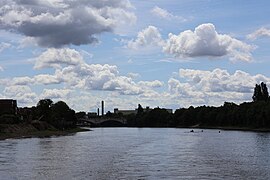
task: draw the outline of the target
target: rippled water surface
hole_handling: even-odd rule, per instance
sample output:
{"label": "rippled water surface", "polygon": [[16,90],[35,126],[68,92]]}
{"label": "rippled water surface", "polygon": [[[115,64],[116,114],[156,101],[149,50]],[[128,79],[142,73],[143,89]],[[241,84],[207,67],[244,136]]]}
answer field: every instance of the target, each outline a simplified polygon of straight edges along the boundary
{"label": "rippled water surface", "polygon": [[270,134],[249,132],[229,131],[207,130],[194,130],[194,134],[187,129],[169,129],[155,128],[157,129],[145,128],[140,129],[134,128],[99,128],[92,131],[79,133],[71,136],[67,136],[47,138],[11,139],[0,141],[0,179],[64,179],[62,180],[71,179],[270,179]]}

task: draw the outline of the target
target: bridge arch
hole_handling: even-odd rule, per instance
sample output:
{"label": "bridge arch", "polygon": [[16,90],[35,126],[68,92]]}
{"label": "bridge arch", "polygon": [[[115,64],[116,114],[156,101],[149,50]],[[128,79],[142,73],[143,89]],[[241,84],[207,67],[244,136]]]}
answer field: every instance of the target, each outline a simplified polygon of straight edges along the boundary
{"label": "bridge arch", "polygon": [[126,119],[122,118],[82,118],[78,120],[80,121],[78,122],[83,123],[87,123],[91,125],[89,126],[98,127],[122,127],[126,125],[127,123]]}

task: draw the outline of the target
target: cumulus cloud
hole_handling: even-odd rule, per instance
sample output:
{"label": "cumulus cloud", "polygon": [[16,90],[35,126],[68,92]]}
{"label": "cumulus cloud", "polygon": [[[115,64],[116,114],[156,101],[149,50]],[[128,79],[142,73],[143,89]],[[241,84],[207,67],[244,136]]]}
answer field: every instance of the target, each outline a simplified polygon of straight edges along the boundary
{"label": "cumulus cloud", "polygon": [[270,29],[268,29],[263,27],[259,29],[252,33],[247,36],[247,38],[251,40],[255,40],[260,37],[270,37]]}
{"label": "cumulus cloud", "polygon": [[62,77],[69,77],[70,74],[74,74],[71,76],[76,79],[67,78],[66,80],[69,84],[73,84],[76,87],[88,89],[92,90],[96,90],[113,91],[118,92],[121,94],[130,95],[141,94],[149,87],[142,88],[137,84],[134,82],[132,78],[125,76],[123,76],[119,75],[119,72],[117,66],[108,65],[108,64],[103,65],[97,64],[87,64],[83,63],[80,67],[74,68],[64,68],[62,72],[61,71]]}
{"label": "cumulus cloud", "polygon": [[39,74],[32,77],[27,76],[17,77],[10,78],[0,79],[0,85],[7,86],[5,87],[12,86],[22,86],[39,85],[50,85],[63,83],[64,81],[62,77],[58,76],[55,73],[54,75],[48,74]]}
{"label": "cumulus cloud", "polygon": [[63,65],[68,66],[68,65],[75,66],[83,62],[83,58],[81,54],[77,51],[73,49],[65,48],[61,49],[49,48],[38,57],[36,58],[36,62],[34,68],[36,69],[49,68],[47,67],[59,68]]}
{"label": "cumulus cloud", "polygon": [[36,75],[32,78],[28,77],[23,77],[13,78],[12,83],[18,85],[24,85],[33,83],[38,84],[48,85],[53,84],[64,84],[68,87],[72,89],[96,90],[111,91],[117,92],[121,94],[130,95],[137,95],[152,91],[152,88],[159,87],[163,85],[163,83],[159,81],[142,81],[137,83],[133,80],[135,76],[139,76],[136,74],[129,74],[126,76],[120,75],[117,66],[105,64],[104,65],[98,64],[89,64],[85,62],[81,54],[77,51],[73,49],[65,48],[61,49],[57,49],[51,48],[41,54],[36,60],[35,68],[40,69],[49,67],[55,69],[55,74],[42,74]]}
{"label": "cumulus cloud", "polygon": [[146,86],[141,87],[141,84],[134,81],[133,77],[120,75],[119,71],[117,66],[105,64],[106,65],[96,64],[88,64],[83,62],[76,66],[69,66],[57,71],[56,73],[57,77],[62,77],[64,82],[68,84],[73,87],[86,89],[87,90],[95,90],[112,91],[117,92],[121,94],[128,95],[137,95],[142,94],[149,91],[152,91],[152,87],[157,87],[162,83],[158,81],[149,82],[147,81],[144,82]]}
{"label": "cumulus cloud", "polygon": [[97,35],[104,32],[114,32],[118,26],[130,24],[136,22],[136,17],[133,13],[129,11],[132,6],[128,0],[115,0],[109,1],[105,0],[93,1],[79,0],[75,1],[71,0],[35,0],[28,1],[16,0],[4,0],[0,2],[0,27],[5,30],[15,32],[34,39],[38,45],[46,47],[59,47],[72,44],[75,45],[89,44],[97,41]]}
{"label": "cumulus cloud", "polygon": [[33,78],[25,76],[26,77],[15,77],[12,79],[13,80],[9,82],[10,84],[15,85],[22,86],[32,84],[35,82]]}
{"label": "cumulus cloud", "polygon": [[233,74],[231,74],[226,70],[219,69],[215,69],[212,71],[204,71],[196,70],[184,69],[180,69],[179,73],[180,77],[185,78],[194,85],[205,91],[212,92],[223,92],[227,91],[231,92],[250,93],[253,91],[254,86],[256,83],[260,83],[261,81],[268,82],[270,79],[262,75],[258,74],[254,76],[252,76],[244,71],[238,70]]}
{"label": "cumulus cloud", "polygon": [[157,17],[170,20],[174,20],[173,19],[184,22],[187,21],[186,19],[180,16],[173,15],[173,14],[169,12],[165,9],[163,9],[157,6],[155,6],[151,11],[152,14]]}
{"label": "cumulus cloud", "polygon": [[6,98],[10,98],[18,100],[18,101],[20,104],[28,106],[28,105],[32,105],[36,103],[38,99],[36,94],[33,92],[29,86],[21,85],[13,85],[11,86],[5,87],[4,91],[3,92],[3,96]]}
{"label": "cumulus cloud", "polygon": [[[40,69],[42,69],[50,67],[54,72],[46,74],[39,74],[31,76],[27,76],[8,78],[0,78],[0,85],[4,87],[4,91],[0,93],[6,98],[12,98],[17,99],[19,104],[23,106],[35,105],[39,99],[48,98],[62,100],[69,102],[72,92],[85,92],[89,93],[95,91],[102,91],[105,93],[109,93],[114,94],[115,97],[121,97],[118,95],[128,95],[131,97],[134,95],[139,98],[144,99],[147,101],[153,101],[153,97],[157,97],[158,93],[153,89],[163,86],[164,83],[157,80],[155,81],[142,81],[136,82],[135,79],[139,74],[134,74],[121,75],[117,66],[105,64],[104,65],[98,64],[87,64],[82,57],[79,61],[73,61],[74,53],[76,58],[80,53],[73,49],[62,48],[64,49],[48,49],[35,59],[39,60],[35,65]],[[33,93],[30,87],[35,88],[40,88],[45,89],[40,94]],[[63,89],[55,89],[55,84],[56,85]],[[80,105],[73,105],[77,107],[83,107]],[[86,101],[80,103],[86,104]],[[76,94],[74,98],[78,98]],[[53,90],[49,87],[54,87]]]}
{"label": "cumulus cloud", "polygon": [[59,84],[63,82],[64,82],[63,78],[59,76],[55,75],[45,74],[39,74],[37,75],[32,78],[35,84],[41,84],[46,85]]}
{"label": "cumulus cloud", "polygon": [[155,46],[162,46],[164,42],[162,39],[161,35],[158,29],[154,26],[148,26],[148,27],[139,32],[136,39],[130,40],[127,45],[128,48],[133,49],[139,49],[144,47]]}
{"label": "cumulus cloud", "polygon": [[203,56],[216,57],[229,56],[232,61],[240,60],[241,61],[250,62],[252,59],[251,51],[255,48],[254,47],[241,41],[231,37],[231,36],[224,34],[218,34],[213,24],[207,23],[209,24],[203,24],[196,27],[194,31],[188,30],[182,32],[178,35],[173,35],[175,34],[170,33],[167,41],[163,48],[164,52],[171,54],[176,57],[199,57]]}
{"label": "cumulus cloud", "polygon": [[135,73],[128,73],[127,76],[133,79],[135,79],[141,76],[139,75],[141,74]]}
{"label": "cumulus cloud", "polygon": [[[173,78],[169,79],[168,83],[169,91],[173,97],[175,96],[181,99],[188,105],[198,104],[201,105],[207,104],[214,105],[219,105],[226,101],[233,101],[238,103],[251,100],[252,94],[255,84],[262,82],[265,82],[269,84],[270,78],[260,74],[255,75],[251,75],[243,71],[239,70],[235,71],[234,73],[230,73],[226,70],[217,68],[212,71],[208,71],[188,69],[179,69],[179,79]],[[196,102],[188,102],[192,100]],[[186,98],[189,101],[185,101]]]}
{"label": "cumulus cloud", "polygon": [[145,87],[158,88],[163,86],[164,84],[164,83],[158,80],[153,80],[155,81],[141,81],[137,83],[142,87]]}
{"label": "cumulus cloud", "polygon": [[40,94],[41,99],[65,99],[70,95],[71,91],[72,90],[66,89],[44,89],[41,95]]}

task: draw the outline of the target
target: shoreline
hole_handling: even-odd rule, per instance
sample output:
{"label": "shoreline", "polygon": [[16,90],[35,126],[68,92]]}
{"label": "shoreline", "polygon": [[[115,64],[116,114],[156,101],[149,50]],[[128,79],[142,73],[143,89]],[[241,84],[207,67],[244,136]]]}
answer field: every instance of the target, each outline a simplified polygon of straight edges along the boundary
{"label": "shoreline", "polygon": [[1,133],[0,131],[0,140],[12,139],[16,139],[33,138],[42,138],[62,136],[72,135],[78,132],[83,132],[90,131],[92,130],[81,128],[82,127],[77,127],[73,129],[63,130],[65,131],[57,130],[44,130],[38,131],[20,132],[15,132]]}

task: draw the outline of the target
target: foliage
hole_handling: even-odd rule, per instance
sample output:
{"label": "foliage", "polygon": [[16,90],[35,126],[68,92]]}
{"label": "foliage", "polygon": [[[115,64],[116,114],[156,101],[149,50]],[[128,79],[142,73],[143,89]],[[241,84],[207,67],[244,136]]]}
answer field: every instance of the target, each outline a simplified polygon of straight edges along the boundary
{"label": "foliage", "polygon": [[50,99],[43,99],[39,101],[36,107],[36,115],[38,119],[38,120],[42,120],[47,121],[51,119],[51,107],[53,103],[54,102]]}
{"label": "foliage", "polygon": [[58,101],[57,103],[53,103],[53,101],[49,99],[44,99],[39,101],[36,108],[36,112],[34,112],[36,118],[39,120],[45,121],[50,124],[59,129],[61,129],[72,128],[76,126],[77,119],[75,115],[75,111],[69,108],[69,107],[66,103],[62,101]]}
{"label": "foliage", "polygon": [[152,110],[146,111],[145,112],[140,104],[138,106],[137,114],[131,114],[124,117],[128,120],[127,121],[128,126],[133,127],[172,127],[173,125],[173,120],[172,114],[169,113],[166,109],[156,108]]}
{"label": "foliage", "polygon": [[256,84],[255,89],[254,87],[254,92],[253,97],[252,97],[254,102],[261,101],[267,101],[269,99],[269,95],[267,87],[265,83],[263,82],[260,83],[262,84]]}

